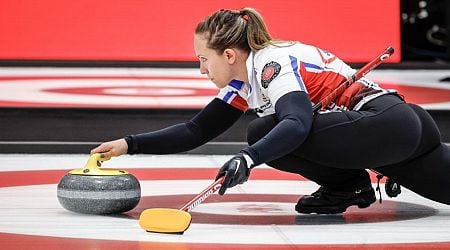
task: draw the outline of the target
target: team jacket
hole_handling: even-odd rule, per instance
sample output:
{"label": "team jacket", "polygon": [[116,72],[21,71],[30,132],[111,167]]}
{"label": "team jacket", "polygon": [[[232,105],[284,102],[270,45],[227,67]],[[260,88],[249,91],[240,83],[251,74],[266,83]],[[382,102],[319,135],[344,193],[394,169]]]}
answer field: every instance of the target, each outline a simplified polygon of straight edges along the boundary
{"label": "team jacket", "polygon": [[[310,45],[296,43],[292,45],[285,43],[278,46],[270,46],[255,53],[251,53],[246,63],[248,73],[249,85],[238,82],[233,82],[219,92],[218,98],[241,110],[252,109],[262,116],[274,113],[274,105],[281,96],[293,91],[303,91],[307,93],[313,105],[321,100],[333,91],[340,84],[357,72],[331,53]],[[362,78],[351,86],[339,97],[326,108],[336,110],[358,109],[366,102],[380,95],[392,92],[381,88],[375,83],[365,78]]]}

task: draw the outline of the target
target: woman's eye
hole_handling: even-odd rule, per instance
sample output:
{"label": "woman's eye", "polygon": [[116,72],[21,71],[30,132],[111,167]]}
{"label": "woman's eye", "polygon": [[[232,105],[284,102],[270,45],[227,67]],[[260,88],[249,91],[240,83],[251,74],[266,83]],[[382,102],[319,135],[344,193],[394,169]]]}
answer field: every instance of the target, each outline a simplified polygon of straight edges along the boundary
{"label": "woman's eye", "polygon": [[206,62],[208,60],[206,58],[202,57],[200,57],[200,61],[202,62]]}

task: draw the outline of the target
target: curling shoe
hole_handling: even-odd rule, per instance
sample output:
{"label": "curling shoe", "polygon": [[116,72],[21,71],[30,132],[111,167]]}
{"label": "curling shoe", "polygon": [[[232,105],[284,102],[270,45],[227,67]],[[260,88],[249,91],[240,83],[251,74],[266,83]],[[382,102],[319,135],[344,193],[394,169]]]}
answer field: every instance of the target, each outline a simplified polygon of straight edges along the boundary
{"label": "curling shoe", "polygon": [[345,212],[347,208],[353,205],[356,205],[360,208],[365,208],[369,206],[376,201],[375,191],[370,184],[369,185],[361,189],[353,191],[334,191],[326,188],[322,186],[316,191],[310,195],[306,195],[300,198],[295,208],[296,212],[310,214],[308,213],[327,214],[336,214]]}

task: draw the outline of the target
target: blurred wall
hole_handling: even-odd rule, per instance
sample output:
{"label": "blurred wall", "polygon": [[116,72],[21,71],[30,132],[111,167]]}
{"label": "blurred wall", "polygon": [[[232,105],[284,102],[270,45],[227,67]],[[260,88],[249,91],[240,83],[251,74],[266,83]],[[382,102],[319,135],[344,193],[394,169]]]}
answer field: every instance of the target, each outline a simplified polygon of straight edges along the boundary
{"label": "blurred wall", "polygon": [[197,61],[193,48],[193,32],[197,23],[213,12],[222,8],[237,9],[246,6],[254,7],[262,13],[273,36],[285,40],[296,40],[317,45],[339,56],[347,62],[364,62],[371,59],[390,44],[397,50],[389,62],[399,62],[401,58],[400,51],[400,0],[318,0],[314,1],[298,0],[232,0],[222,1],[200,0],[0,0],[0,60],[91,60],[170,61]]}

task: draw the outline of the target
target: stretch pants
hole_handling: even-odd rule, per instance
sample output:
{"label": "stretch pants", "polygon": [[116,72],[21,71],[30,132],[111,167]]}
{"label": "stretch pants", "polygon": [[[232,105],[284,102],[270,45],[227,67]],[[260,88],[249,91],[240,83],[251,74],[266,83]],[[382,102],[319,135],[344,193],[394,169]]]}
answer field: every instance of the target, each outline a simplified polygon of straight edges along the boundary
{"label": "stretch pants", "polygon": [[[450,204],[450,155],[450,149],[440,141],[440,133],[435,123],[429,114],[417,105],[405,103],[401,98],[396,95],[390,94],[379,97],[367,103],[359,111],[345,111],[322,113],[314,116],[313,126],[307,139],[301,146],[290,153],[266,164],[274,168],[284,171],[299,174],[323,186],[340,191],[349,191],[358,189],[370,184],[370,178],[366,169],[373,169],[389,177],[411,190],[430,199],[447,204]],[[249,124],[247,136],[247,141],[251,145],[260,139],[274,127],[278,121],[275,115],[271,115],[256,119]]]}

